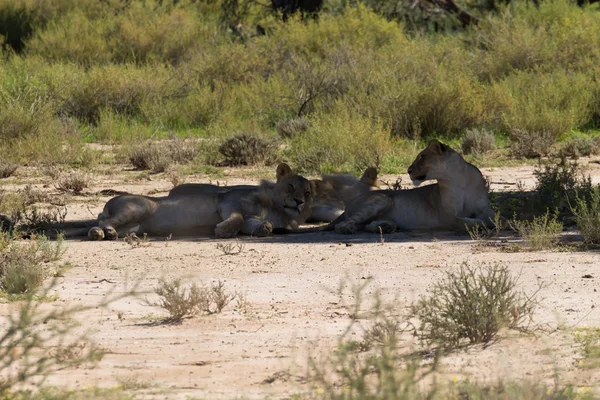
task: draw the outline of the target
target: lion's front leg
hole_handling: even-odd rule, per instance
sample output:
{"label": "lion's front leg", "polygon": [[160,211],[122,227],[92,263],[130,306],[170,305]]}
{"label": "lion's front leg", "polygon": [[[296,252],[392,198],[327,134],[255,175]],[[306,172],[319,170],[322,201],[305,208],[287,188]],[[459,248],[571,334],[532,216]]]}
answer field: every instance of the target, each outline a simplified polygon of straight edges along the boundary
{"label": "lion's front leg", "polygon": [[220,223],[216,225],[215,232],[215,236],[218,238],[230,238],[236,236],[244,224],[244,220],[242,214],[238,212],[234,212],[229,215]]}
{"label": "lion's front leg", "polygon": [[242,230],[242,233],[248,235],[262,237],[269,236],[272,232],[273,228],[273,224],[268,221],[263,221],[260,219],[251,217],[244,219]]}

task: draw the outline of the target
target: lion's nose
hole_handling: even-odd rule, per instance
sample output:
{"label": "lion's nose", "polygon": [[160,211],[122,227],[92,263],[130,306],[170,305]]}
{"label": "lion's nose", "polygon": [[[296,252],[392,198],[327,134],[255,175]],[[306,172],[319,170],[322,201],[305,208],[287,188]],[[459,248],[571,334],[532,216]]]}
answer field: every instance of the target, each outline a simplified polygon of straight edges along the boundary
{"label": "lion's nose", "polygon": [[301,205],[305,202],[302,200],[298,199],[294,199],[298,207],[299,206]]}

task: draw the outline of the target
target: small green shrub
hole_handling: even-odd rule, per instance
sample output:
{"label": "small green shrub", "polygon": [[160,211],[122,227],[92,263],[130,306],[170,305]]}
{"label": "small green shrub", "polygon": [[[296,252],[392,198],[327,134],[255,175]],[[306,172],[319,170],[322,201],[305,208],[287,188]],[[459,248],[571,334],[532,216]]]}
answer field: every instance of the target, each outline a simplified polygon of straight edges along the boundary
{"label": "small green shrub", "polygon": [[158,142],[149,141],[138,145],[134,145],[130,147],[125,147],[125,151],[130,162],[136,169],[143,170],[150,170],[155,173],[167,171],[173,164],[182,164],[190,162],[196,158],[199,154],[201,149],[197,141],[181,139],[173,139]]}
{"label": "small green shrub", "polygon": [[545,156],[549,154],[553,145],[554,145],[556,138],[554,134],[548,131],[531,131],[520,129],[513,129],[511,133],[511,142],[510,146],[513,157],[533,158]]}
{"label": "small green shrub", "polygon": [[556,214],[551,215],[549,210],[541,216],[535,216],[532,221],[526,221],[514,220],[510,222],[510,226],[515,230],[529,248],[534,251],[550,249],[554,248],[558,245],[563,228],[563,224],[557,220]]}
{"label": "small green shrub", "polygon": [[600,366],[600,328],[589,328],[586,327],[582,328],[576,328],[574,332],[574,337],[575,341],[580,347],[583,358],[579,363],[580,366],[587,368],[594,368]]}
{"label": "small green shrub", "polygon": [[164,153],[162,146],[151,142],[148,142],[143,144],[132,147],[129,151],[128,158],[133,167],[140,170],[150,170],[155,173],[162,172],[168,169],[172,162],[168,155]]}
{"label": "small green shrub", "polygon": [[600,244],[600,187],[596,186],[592,192],[589,201],[583,198],[577,198],[576,205],[571,209],[576,218],[577,229],[578,228],[586,243],[593,244]]}
{"label": "small green shrub", "polygon": [[574,205],[578,196],[585,201],[589,201],[592,189],[591,178],[583,175],[579,166],[575,163],[557,162],[553,162],[536,169],[533,173],[537,180],[533,205],[535,210],[552,210],[556,212],[559,218],[563,219],[568,216],[572,215],[571,205]]}
{"label": "small green shrub", "polygon": [[280,120],[275,127],[278,134],[281,138],[289,139],[293,138],[302,133],[308,130],[310,126],[310,122],[307,118],[303,117],[297,118]]}
{"label": "small green shrub", "polygon": [[232,166],[247,165],[254,165],[260,163],[271,164],[276,160],[275,146],[274,142],[263,139],[257,136],[244,133],[240,133],[233,136],[222,143],[219,148],[219,152],[223,155],[227,164]]}
{"label": "small green shrub", "polygon": [[27,244],[23,244],[11,243],[0,255],[1,264],[0,273],[0,289],[11,295],[20,294],[34,294],[42,284],[47,274],[44,265],[46,263],[59,260],[64,252],[62,236],[60,236],[56,242],[50,242],[45,236],[41,235],[34,240]]}
{"label": "small green shrub", "polygon": [[466,340],[469,344],[487,343],[495,339],[501,328],[521,329],[526,321],[531,319],[536,304],[533,296],[529,297],[517,290],[518,280],[512,276],[507,268],[497,264],[475,268],[464,263],[457,272],[448,272],[444,280],[435,284],[431,294],[412,305],[412,314],[420,321],[418,335],[423,344],[436,345],[448,350],[458,346]]}
{"label": "small green shrub", "polygon": [[461,147],[463,154],[471,154],[480,155],[495,149],[495,139],[493,133],[485,129],[468,129],[463,136],[461,143]]}
{"label": "small green shrub", "polygon": [[576,135],[568,138],[565,142],[561,144],[558,150],[558,157],[563,158],[569,158],[576,159],[580,157],[585,157],[593,154],[597,154],[600,147],[600,138],[580,135]]}

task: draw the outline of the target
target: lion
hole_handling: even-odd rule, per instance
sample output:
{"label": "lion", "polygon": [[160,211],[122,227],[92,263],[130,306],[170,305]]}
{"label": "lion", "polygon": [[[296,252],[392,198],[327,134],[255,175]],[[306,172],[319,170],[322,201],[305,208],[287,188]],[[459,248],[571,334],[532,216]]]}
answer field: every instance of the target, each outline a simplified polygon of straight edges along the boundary
{"label": "lion", "polygon": [[[416,188],[405,190],[389,190],[371,191],[352,200],[347,205],[344,213],[333,222],[323,227],[299,229],[294,232],[313,232],[333,230],[339,233],[351,234],[361,230],[377,233],[391,233],[397,229],[407,231],[419,230],[430,231],[453,231],[464,232],[477,226],[490,225],[495,214],[489,203],[485,180],[477,167],[465,161],[461,155],[449,147],[433,139],[424,150],[420,152],[407,171]],[[435,184],[420,186],[423,181],[437,179]],[[284,229],[277,229],[275,233],[290,233]]]}
{"label": "lion", "polygon": [[[340,174],[325,174],[319,179],[310,180],[314,187],[312,210],[311,214],[306,222],[332,222],[343,213],[346,204],[354,198],[360,195],[379,188],[377,178],[377,170],[372,167],[368,167],[365,171],[359,181],[354,175]],[[214,192],[221,193],[225,193],[230,190],[243,191],[243,190],[250,191],[255,190],[258,186],[248,185],[220,186],[210,184],[190,183],[177,186],[170,191],[168,196]],[[265,186],[274,185],[274,183],[267,181],[262,181],[261,185]]]}
{"label": "lion", "polygon": [[[177,194],[171,196],[154,198],[140,195],[122,195],[109,200],[94,225],[86,232],[90,222],[78,222],[84,226],[65,231],[65,236],[82,236],[86,234],[92,240],[113,239],[133,233],[154,236],[183,236],[214,235],[219,238],[232,238],[240,232],[247,235],[268,236],[274,228],[295,229],[310,216],[314,189],[314,185],[302,176],[295,174],[287,164],[281,163],[276,170],[276,182],[271,185],[262,185],[254,189],[240,188],[223,191],[208,191],[199,193]],[[64,227],[70,227],[68,223],[52,225],[51,231],[57,231]]]}
{"label": "lion", "polygon": [[347,204],[353,199],[370,191],[379,189],[377,168],[369,167],[364,172],[361,178],[359,179],[352,175],[342,174],[326,174],[322,175],[321,180],[311,180],[315,185],[315,194],[312,207],[312,212],[307,222],[331,222],[343,214]]}

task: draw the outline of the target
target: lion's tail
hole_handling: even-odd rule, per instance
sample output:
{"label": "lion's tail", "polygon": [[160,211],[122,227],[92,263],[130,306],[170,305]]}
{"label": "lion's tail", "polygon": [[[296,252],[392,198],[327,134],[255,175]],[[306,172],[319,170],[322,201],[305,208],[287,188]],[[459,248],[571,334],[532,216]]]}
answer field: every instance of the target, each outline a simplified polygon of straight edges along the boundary
{"label": "lion's tail", "polygon": [[316,227],[304,228],[299,228],[294,230],[285,228],[274,228],[272,232],[274,234],[281,234],[304,233],[313,233],[329,231],[333,231],[336,225],[345,219],[345,214],[342,214],[333,221],[326,225]]}

